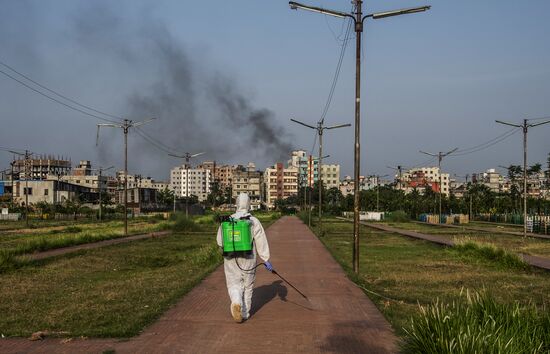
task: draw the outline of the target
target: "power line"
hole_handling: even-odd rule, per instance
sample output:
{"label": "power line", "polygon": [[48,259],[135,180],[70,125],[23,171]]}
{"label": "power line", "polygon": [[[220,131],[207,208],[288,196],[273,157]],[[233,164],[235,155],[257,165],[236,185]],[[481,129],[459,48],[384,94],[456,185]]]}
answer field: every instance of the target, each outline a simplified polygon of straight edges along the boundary
{"label": "power line", "polygon": [[0,65],[1,65],[16,73],[21,76],[27,80],[48,91],[66,100],[79,106],[105,116],[119,120],[123,120],[123,118],[103,112],[88,106],[80,103],[75,100],[70,98],[39,83],[28,76],[15,69],[4,62],[0,61]]}
{"label": "power line", "polygon": [[2,70],[0,70],[0,73],[15,81],[29,89],[51,100],[68,108],[88,116],[90,116],[100,120],[118,124],[120,123],[120,121],[116,121],[109,119],[90,113],[78,108],[64,102],[41,91],[20,80],[17,78]]}
{"label": "power line", "polygon": [[173,154],[177,152],[177,150],[170,147],[158,140],[145,133],[144,131],[137,127],[135,129],[136,133],[152,145],[164,152],[171,154]]}
{"label": "power line", "polygon": [[349,35],[351,31],[352,23],[349,19],[347,28],[346,33],[342,46],[339,58],[332,82],[328,97],[323,111],[321,117],[320,122],[324,122],[324,121],[332,100],[336,86],[340,73],[343,60],[349,39]]}
{"label": "power line", "polygon": [[463,151],[452,155],[453,156],[463,156],[467,155],[487,149],[505,140],[520,131],[522,129],[514,128],[506,133],[490,141],[483,144],[478,145],[478,146],[479,147],[462,150]]}

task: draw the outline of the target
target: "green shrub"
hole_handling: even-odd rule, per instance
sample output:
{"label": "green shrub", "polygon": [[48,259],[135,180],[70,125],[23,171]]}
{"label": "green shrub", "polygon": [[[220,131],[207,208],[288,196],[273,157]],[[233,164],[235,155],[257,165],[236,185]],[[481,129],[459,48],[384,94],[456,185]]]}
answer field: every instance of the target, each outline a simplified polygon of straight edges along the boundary
{"label": "green shrub", "polygon": [[466,292],[465,298],[450,304],[444,304],[437,301],[429,306],[420,306],[420,314],[411,320],[410,325],[404,329],[406,333],[402,348],[405,353],[457,353],[548,353],[550,349],[550,313],[544,309],[539,309],[532,305],[522,307],[518,303],[512,304],[500,304],[485,293],[472,293]]}
{"label": "green shrub", "polygon": [[174,232],[197,231],[199,230],[199,226],[190,218],[186,217],[185,214],[181,214],[177,213],[177,214],[171,216],[172,221],[173,219],[173,224],[172,229]]}
{"label": "green shrub", "polygon": [[70,226],[65,228],[64,228],[62,232],[65,233],[78,233],[82,232],[83,229],[81,227],[75,226]]}
{"label": "green shrub", "polygon": [[483,244],[472,241],[455,242],[455,246],[453,250],[473,257],[486,259],[492,263],[501,265],[506,268],[525,270],[529,269],[531,267],[526,262],[517,255],[509,252],[492,244]]}
{"label": "green shrub", "polygon": [[405,212],[401,210],[397,210],[392,212],[387,215],[385,219],[388,221],[393,222],[408,222],[411,220],[410,219],[409,215]]}

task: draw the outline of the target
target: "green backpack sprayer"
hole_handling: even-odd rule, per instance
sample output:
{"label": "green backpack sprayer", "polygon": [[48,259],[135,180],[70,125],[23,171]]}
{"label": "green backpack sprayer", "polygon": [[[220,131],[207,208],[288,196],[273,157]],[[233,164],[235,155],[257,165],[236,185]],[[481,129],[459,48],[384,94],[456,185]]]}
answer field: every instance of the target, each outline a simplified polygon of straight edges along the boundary
{"label": "green backpack sprayer", "polygon": [[[266,264],[262,262],[249,269],[243,269],[239,264],[237,258],[240,257],[245,257],[253,254],[253,237],[251,228],[252,222],[249,215],[240,219],[235,219],[229,216],[223,216],[221,219],[222,239],[223,251],[223,256],[233,258],[239,269],[244,272],[254,272],[260,266]],[[305,295],[273,269],[271,272],[276,275],[295,290],[303,297],[307,300],[307,296]]]}

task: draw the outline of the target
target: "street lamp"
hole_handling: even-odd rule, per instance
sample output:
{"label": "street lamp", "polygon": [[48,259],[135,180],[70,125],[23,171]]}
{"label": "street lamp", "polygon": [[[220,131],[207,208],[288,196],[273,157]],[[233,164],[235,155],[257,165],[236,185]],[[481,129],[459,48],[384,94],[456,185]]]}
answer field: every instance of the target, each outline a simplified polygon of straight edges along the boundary
{"label": "street lamp", "polygon": [[523,237],[525,238],[527,234],[527,138],[528,128],[533,127],[539,126],[545,124],[550,123],[550,119],[545,121],[537,123],[529,123],[530,119],[524,119],[522,124],[515,124],[502,121],[498,120],[494,120],[498,123],[518,128],[522,128],[524,137],[523,140],[523,189],[524,201],[523,205],[524,217],[524,226]]}
{"label": "street lamp", "polygon": [[[167,154],[173,157],[185,159],[186,181],[186,194],[185,192],[186,200],[186,217],[188,217],[188,204],[189,194],[188,190],[189,172],[189,167],[190,159],[201,155],[205,154],[205,152],[195,153],[197,154],[192,154],[188,152],[187,152],[182,155],[171,154]],[[175,211],[175,195],[174,197],[174,213]]]}
{"label": "street lamp", "polygon": [[442,205],[441,207],[442,201],[442,177],[441,162],[443,158],[451,154],[457,150],[458,150],[458,148],[454,148],[453,150],[444,153],[442,152],[438,152],[437,154],[421,151],[419,152],[421,153],[438,158],[439,178],[439,223],[441,223],[442,213]]}
{"label": "street lamp", "polygon": [[322,218],[322,157],[323,159],[322,152],[322,139],[324,130],[327,130],[351,126],[351,124],[341,124],[328,127],[324,126],[324,120],[321,120],[318,122],[316,127],[310,125],[294,119],[289,119],[296,123],[312,129],[316,130],[319,136],[319,156],[318,171],[319,205],[319,231],[321,231],[322,223],[321,216]]}
{"label": "street lamp", "polygon": [[367,18],[378,19],[400,15],[426,11],[431,8],[428,6],[424,6],[385,12],[375,13],[363,16],[362,11],[362,0],[355,0],[356,8],[355,14],[331,10],[305,5],[292,1],[289,2],[290,8],[295,10],[300,9],[315,12],[340,18],[349,18],[353,19],[355,25],[356,39],[356,69],[355,92],[355,125],[354,160],[354,234],[353,261],[353,271],[358,274],[359,266],[359,207],[360,202],[359,198],[360,152],[360,81],[361,59],[361,35],[363,31],[363,23]]}
{"label": "street lamp", "polygon": [[127,161],[128,163],[128,132],[130,128],[136,128],[151,121],[157,118],[151,118],[144,121],[139,122],[135,122],[126,118],[122,123],[118,124],[105,123],[97,124],[96,146],[98,145],[99,137],[99,132],[101,127],[119,128],[123,130],[124,138],[124,203],[124,223],[125,237],[128,233],[128,220],[127,216],[128,212],[127,208],[128,200],[127,190],[128,168]]}

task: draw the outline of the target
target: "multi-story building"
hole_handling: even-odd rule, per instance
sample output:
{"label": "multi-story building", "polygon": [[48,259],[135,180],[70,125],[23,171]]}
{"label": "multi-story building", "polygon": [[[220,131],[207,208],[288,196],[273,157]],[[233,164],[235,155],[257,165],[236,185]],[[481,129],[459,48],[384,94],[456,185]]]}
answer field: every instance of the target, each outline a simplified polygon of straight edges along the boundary
{"label": "multi-story building", "polygon": [[65,175],[69,173],[71,169],[71,161],[63,158],[59,158],[49,155],[42,155],[38,157],[32,157],[27,160],[21,157],[13,162],[14,175],[13,180],[17,179],[44,180],[48,179],[50,175]]}
{"label": "multi-story building", "polygon": [[266,192],[266,206],[271,209],[275,207],[275,201],[279,199],[285,199],[292,195],[296,195],[298,191],[298,168],[293,166],[286,168],[285,169],[282,163],[278,163],[273,166],[266,169],[264,173],[264,180]]}
{"label": "multi-story building", "polygon": [[405,193],[409,193],[416,189],[419,193],[424,193],[425,189],[429,187],[438,194],[441,189],[442,193],[448,197],[450,194],[449,181],[451,176],[447,173],[441,173],[441,184],[440,181],[440,171],[438,167],[422,167],[418,168],[412,169],[404,173],[402,177],[404,186]]}
{"label": "multi-story building", "polygon": [[503,178],[495,169],[489,169],[482,173],[472,175],[472,183],[479,183],[483,184],[489,188],[493,192],[502,192]]}
{"label": "multi-story building", "polygon": [[213,177],[214,181],[216,181],[221,189],[230,188],[232,184],[233,173],[237,167],[238,166],[224,165],[219,165],[221,166],[216,166],[215,172]]}
{"label": "multi-story building", "polygon": [[170,189],[175,191],[176,195],[180,197],[197,196],[199,201],[203,201],[206,200],[211,191],[211,174],[210,170],[206,169],[192,168],[184,164],[184,165],[173,168],[170,174]]}
{"label": "multi-story building", "polygon": [[248,193],[250,200],[252,209],[255,210],[260,208],[262,200],[262,173],[255,168],[255,164],[250,162],[246,167],[242,167],[242,166],[233,172],[232,185],[231,189],[232,191],[232,197],[235,198],[241,193]]}
{"label": "multi-story building", "polygon": [[90,161],[86,160],[81,160],[78,166],[73,169],[72,172],[64,175],[49,175],[48,179],[68,182],[69,183],[78,185],[89,188],[95,192],[99,192],[99,189],[106,191],[117,185],[113,183],[112,178],[102,174],[100,178],[99,173],[93,173],[92,165]]}
{"label": "multi-story building", "polygon": [[321,178],[323,185],[326,189],[335,188],[339,188],[340,174],[340,165],[336,164],[321,164]]}
{"label": "multi-story building", "polygon": [[41,202],[46,202],[51,204],[62,203],[69,201],[73,201],[77,199],[82,202],[96,202],[99,195],[90,188],[57,180],[30,180],[28,181],[14,181],[14,195],[13,193],[14,202],[21,205],[25,205],[26,200],[31,205]]}

